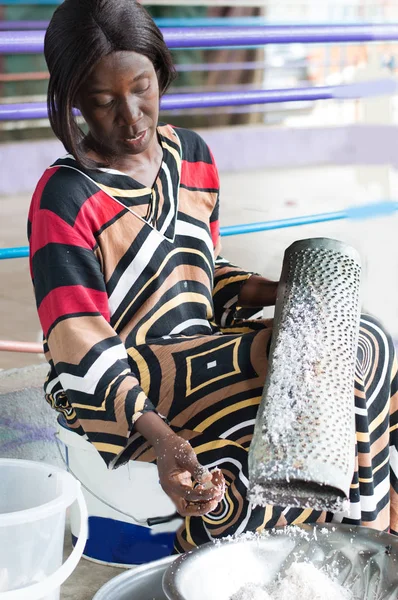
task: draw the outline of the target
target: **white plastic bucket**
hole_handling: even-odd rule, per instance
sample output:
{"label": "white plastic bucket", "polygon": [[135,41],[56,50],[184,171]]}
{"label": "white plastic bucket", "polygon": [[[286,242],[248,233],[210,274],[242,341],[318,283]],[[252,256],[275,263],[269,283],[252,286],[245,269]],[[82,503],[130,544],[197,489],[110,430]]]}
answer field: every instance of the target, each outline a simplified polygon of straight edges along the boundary
{"label": "white plastic bucket", "polygon": [[[68,473],[50,465],[29,461],[13,459],[0,459],[0,600],[59,600],[61,584],[68,578],[76,567],[81,557],[87,537],[87,510],[79,483]],[[62,565],[66,509],[76,501],[80,515],[76,546],[66,562]]]}
{"label": "white plastic bucket", "polygon": [[[159,482],[157,467],[153,464],[131,461],[115,470],[109,470],[93,445],[83,437],[59,424],[57,437],[65,446],[64,458],[71,473],[81,482],[89,516],[89,535],[83,556],[89,560],[115,566],[128,568],[157,560],[171,554],[176,530],[181,524],[181,519],[175,519],[170,522],[149,527],[146,522],[147,518],[167,516],[175,513],[175,506],[162,489]],[[71,526],[73,543],[77,537],[78,521],[76,511],[71,509]]]}

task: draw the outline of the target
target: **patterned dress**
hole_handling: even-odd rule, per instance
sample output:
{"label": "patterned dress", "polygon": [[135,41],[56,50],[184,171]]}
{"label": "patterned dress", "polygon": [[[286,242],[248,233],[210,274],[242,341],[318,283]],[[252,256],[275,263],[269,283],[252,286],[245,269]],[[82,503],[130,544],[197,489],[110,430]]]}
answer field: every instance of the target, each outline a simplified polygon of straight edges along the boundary
{"label": "patterned dress", "polygon": [[[193,132],[164,125],[158,127],[158,136],[163,149],[163,162],[152,189],[115,170],[83,170],[70,155],[61,159],[47,169],[38,184],[31,203],[28,228],[32,277],[50,370],[45,386],[46,400],[65,417],[69,428],[88,438],[111,469],[131,460],[155,461],[154,451],[134,429],[135,420],[145,412],[157,410],[180,436],[190,441],[202,465],[221,467],[227,482],[226,496],[215,511],[203,517],[186,518],[175,539],[177,553],[221,536],[290,523],[341,520],[341,516],[294,508],[270,507],[253,509],[246,499],[248,450],[265,379],[272,321],[239,320],[237,303],[240,287],[252,275],[219,257],[219,179],[212,155],[203,140]],[[357,439],[357,465],[352,482],[350,512],[343,521],[398,532],[398,386],[397,365],[391,339],[372,317],[362,317],[356,369],[355,394]]]}

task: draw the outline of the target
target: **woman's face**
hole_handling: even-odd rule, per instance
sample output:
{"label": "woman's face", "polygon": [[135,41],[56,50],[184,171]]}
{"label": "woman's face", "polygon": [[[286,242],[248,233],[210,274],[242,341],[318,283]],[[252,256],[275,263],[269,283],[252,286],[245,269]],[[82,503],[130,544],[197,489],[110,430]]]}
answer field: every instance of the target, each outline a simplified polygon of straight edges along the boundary
{"label": "woman's face", "polygon": [[133,52],[114,52],[101,59],[92,71],[80,90],[78,98],[78,105],[88,125],[92,137],[100,146],[106,156],[119,157],[139,154],[146,151],[156,139],[156,129],[159,113],[159,86],[154,66],[146,56]]}

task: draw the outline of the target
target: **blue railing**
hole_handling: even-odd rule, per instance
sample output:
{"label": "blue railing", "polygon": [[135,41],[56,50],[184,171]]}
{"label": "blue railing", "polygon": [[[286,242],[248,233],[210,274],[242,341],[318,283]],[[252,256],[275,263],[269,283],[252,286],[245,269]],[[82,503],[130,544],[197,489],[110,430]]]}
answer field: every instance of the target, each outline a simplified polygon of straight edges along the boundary
{"label": "blue railing", "polygon": [[[292,43],[299,40],[312,42],[398,40],[398,25],[381,26],[368,24],[360,26],[327,26],[267,27],[218,29],[214,28],[190,29],[165,29],[165,37],[171,47],[191,47],[208,42],[227,43],[233,46],[243,43]],[[367,82],[354,85],[295,90],[265,90],[249,92],[175,95],[163,98],[163,108],[187,108],[207,106],[227,106],[239,104],[255,104],[259,102],[278,102],[282,101],[307,100],[372,96],[376,93],[395,93],[397,84],[391,80],[385,81],[381,80],[376,82]],[[346,219],[360,219],[391,215],[398,211],[398,201],[382,201],[373,204],[351,207],[342,211],[302,216],[293,218],[231,226],[222,228],[221,233],[224,237]],[[33,52],[42,48],[44,32],[0,32],[0,52],[26,48]],[[0,118],[35,118],[46,116],[46,105],[26,105],[3,105],[0,109]],[[0,259],[28,257],[28,247],[0,248]],[[22,3],[14,0],[13,4]]]}
{"label": "blue railing", "polygon": [[[299,22],[286,20],[279,22],[271,21],[263,17],[249,17],[231,18],[227,17],[215,18],[158,18],[153,20],[160,28],[199,27],[253,27],[265,25],[288,26],[295,26],[300,24]],[[24,20],[22,21],[8,20],[0,22],[0,30],[28,30],[45,29],[49,22],[47,21],[30,21]],[[333,22],[333,26],[343,26],[366,25],[363,20],[358,19],[347,22]],[[312,23],[308,27],[330,27],[331,23],[319,21],[320,22]],[[386,22],[381,19],[376,24],[382,24]]]}
{"label": "blue railing", "polygon": [[[225,237],[274,230],[319,223],[350,219],[355,220],[359,220],[392,215],[398,211],[398,202],[394,201],[383,201],[381,202],[355,206],[342,211],[324,213],[270,221],[250,223],[241,225],[222,227],[220,231],[221,236]],[[0,248],[0,259],[23,258],[30,256],[28,247],[17,247],[15,248]]]}
{"label": "blue railing", "polygon": [[[356,43],[398,41],[398,24],[394,23],[386,24],[330,25],[309,25],[283,26],[271,25],[252,27],[168,27],[163,30],[164,39],[171,49],[237,47],[256,47],[271,44],[292,44],[296,43],[317,44],[344,43],[349,42]],[[42,53],[44,45],[44,31],[0,31],[0,52],[16,54],[29,53]]]}

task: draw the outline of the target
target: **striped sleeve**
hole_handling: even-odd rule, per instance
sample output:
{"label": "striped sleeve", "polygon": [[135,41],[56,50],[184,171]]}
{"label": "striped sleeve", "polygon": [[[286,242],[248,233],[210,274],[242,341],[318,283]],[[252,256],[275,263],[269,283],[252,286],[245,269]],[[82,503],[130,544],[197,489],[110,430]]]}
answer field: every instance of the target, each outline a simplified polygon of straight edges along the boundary
{"label": "striped sleeve", "polygon": [[216,326],[223,327],[231,325],[235,318],[249,318],[259,310],[238,309],[237,303],[241,285],[253,274],[234,266],[225,259],[220,256],[221,246],[219,215],[219,195],[220,181],[217,166],[213,154],[204,140],[196,132],[178,128],[177,131],[182,143],[183,166],[181,180],[181,186],[191,190],[199,190],[211,193],[213,202],[209,212],[209,228],[213,246],[215,261],[213,296],[214,313],[213,320]]}
{"label": "striped sleeve", "polygon": [[217,326],[222,327],[227,327],[233,325],[235,321],[245,318],[249,318],[258,312],[259,308],[253,309],[243,309],[238,306],[238,300],[241,287],[254,273],[248,272],[243,269],[232,264],[226,259],[220,256],[221,248],[221,243],[219,223],[219,198],[210,219],[210,226],[215,254],[215,267],[213,293],[214,319]]}
{"label": "striped sleeve", "polygon": [[30,265],[38,313],[47,346],[54,376],[47,381],[45,387],[47,398],[54,395],[54,389],[62,389],[79,424],[110,468],[126,462],[125,455],[121,456],[127,445],[135,422],[143,413],[156,410],[143,391],[135,374],[130,370],[126,348],[110,324],[108,297],[101,266],[101,256],[93,233],[100,228],[99,218],[108,219],[109,215],[101,215],[99,198],[94,197],[98,190],[92,190],[81,175],[70,176],[66,169],[49,169],[39,183],[32,200],[29,216],[28,233],[30,248]]}
{"label": "striped sleeve", "polygon": [[390,533],[398,535],[398,365],[396,355],[395,357],[392,372],[391,392],[390,411]]}

